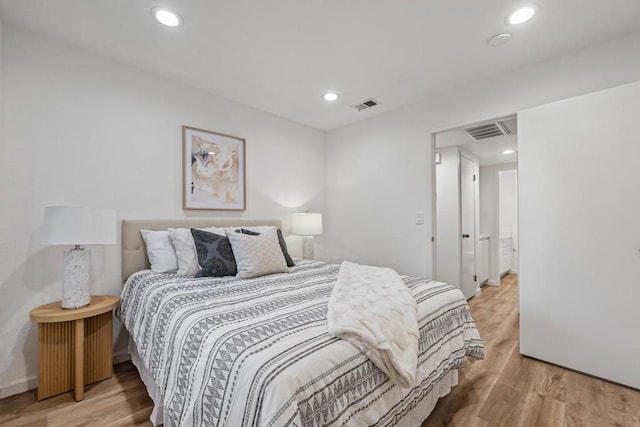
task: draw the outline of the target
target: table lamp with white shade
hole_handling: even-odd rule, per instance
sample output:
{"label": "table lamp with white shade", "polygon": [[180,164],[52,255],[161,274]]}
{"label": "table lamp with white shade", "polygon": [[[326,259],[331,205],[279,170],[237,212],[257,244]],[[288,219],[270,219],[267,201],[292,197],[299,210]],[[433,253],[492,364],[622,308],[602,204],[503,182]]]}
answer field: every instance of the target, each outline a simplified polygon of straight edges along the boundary
{"label": "table lamp with white shade", "polygon": [[116,243],[116,212],[112,210],[67,206],[52,206],[45,208],[45,212],[41,242],[42,245],[71,245],[75,247],[64,252],[64,263],[61,306],[65,309],[73,309],[83,307],[90,303],[89,277],[90,267],[90,250],[81,248],[80,245],[103,245]]}
{"label": "table lamp with white shade", "polygon": [[314,259],[314,253],[313,236],[321,235],[323,231],[322,218],[322,213],[312,213],[308,211],[304,213],[293,213],[292,226],[291,230],[292,234],[302,236],[303,242],[303,258],[308,259]]}

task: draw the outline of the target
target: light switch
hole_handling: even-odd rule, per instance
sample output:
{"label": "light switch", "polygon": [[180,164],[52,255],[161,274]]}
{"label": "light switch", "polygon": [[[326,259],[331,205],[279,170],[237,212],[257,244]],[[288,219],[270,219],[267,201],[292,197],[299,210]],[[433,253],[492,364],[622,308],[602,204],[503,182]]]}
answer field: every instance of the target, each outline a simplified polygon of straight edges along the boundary
{"label": "light switch", "polygon": [[417,212],[416,213],[416,225],[424,225],[425,218],[424,213],[425,212],[419,211]]}

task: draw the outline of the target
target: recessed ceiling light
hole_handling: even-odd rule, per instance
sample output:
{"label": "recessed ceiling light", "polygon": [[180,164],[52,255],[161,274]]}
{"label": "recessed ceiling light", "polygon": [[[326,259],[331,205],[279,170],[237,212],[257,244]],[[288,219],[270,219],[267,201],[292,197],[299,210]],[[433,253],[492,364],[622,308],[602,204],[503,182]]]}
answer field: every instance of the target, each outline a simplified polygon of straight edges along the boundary
{"label": "recessed ceiling light", "polygon": [[507,149],[503,151],[502,152],[503,155],[511,154],[515,153],[515,150],[511,149]]}
{"label": "recessed ceiling light", "polygon": [[489,38],[488,43],[490,46],[494,47],[501,46],[505,44],[509,41],[512,36],[508,33],[499,33]]}
{"label": "recessed ceiling light", "polygon": [[327,101],[335,101],[339,98],[339,94],[338,94],[334,92],[328,92],[323,95],[323,99]]}
{"label": "recessed ceiling light", "polygon": [[514,11],[507,15],[506,22],[511,25],[518,25],[528,21],[534,16],[537,11],[539,7],[538,5],[529,5],[520,8]]}
{"label": "recessed ceiling light", "polygon": [[177,27],[181,25],[183,21],[181,16],[176,12],[172,10],[165,8],[159,7],[155,7],[151,9],[151,13],[155,20],[161,24],[170,27]]}

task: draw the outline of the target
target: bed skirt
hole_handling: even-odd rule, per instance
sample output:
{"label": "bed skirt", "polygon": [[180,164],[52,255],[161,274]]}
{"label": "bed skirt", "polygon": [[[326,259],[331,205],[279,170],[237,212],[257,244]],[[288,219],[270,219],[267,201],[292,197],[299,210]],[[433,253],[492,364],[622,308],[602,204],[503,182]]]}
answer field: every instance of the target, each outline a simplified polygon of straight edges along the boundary
{"label": "bed skirt", "polygon": [[[450,393],[451,388],[458,384],[458,369],[453,369],[443,376],[441,380],[437,382],[431,391],[411,410],[395,425],[399,427],[418,427],[424,422],[435,407],[439,398],[445,396]],[[164,408],[163,399],[159,389],[148,370],[139,356],[134,342],[129,338],[128,348],[133,364],[137,369],[150,397],[154,404],[150,419],[154,427],[163,425]]]}
{"label": "bed skirt", "polygon": [[138,353],[136,346],[132,339],[129,337],[128,350],[131,356],[131,360],[138,371],[142,380],[146,387],[149,396],[152,400],[154,404],[150,419],[154,427],[158,426],[163,424],[164,408],[163,399],[157,386],[152,376],[144,364]]}

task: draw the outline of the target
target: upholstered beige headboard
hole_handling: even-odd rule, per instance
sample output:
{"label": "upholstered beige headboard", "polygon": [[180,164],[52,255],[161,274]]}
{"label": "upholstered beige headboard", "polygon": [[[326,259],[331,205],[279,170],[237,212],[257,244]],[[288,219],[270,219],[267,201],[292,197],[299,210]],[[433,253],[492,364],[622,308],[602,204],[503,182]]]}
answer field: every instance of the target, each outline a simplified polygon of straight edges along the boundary
{"label": "upholstered beige headboard", "polygon": [[205,218],[201,219],[189,218],[183,218],[179,219],[153,219],[131,220],[123,220],[122,225],[122,234],[121,238],[122,244],[122,279],[124,283],[130,275],[138,271],[150,268],[150,264],[147,256],[145,244],[140,232],[140,230],[165,230],[169,228],[193,228],[247,226],[268,225],[275,226],[281,229],[281,220],[275,220],[231,219],[223,219]]}

